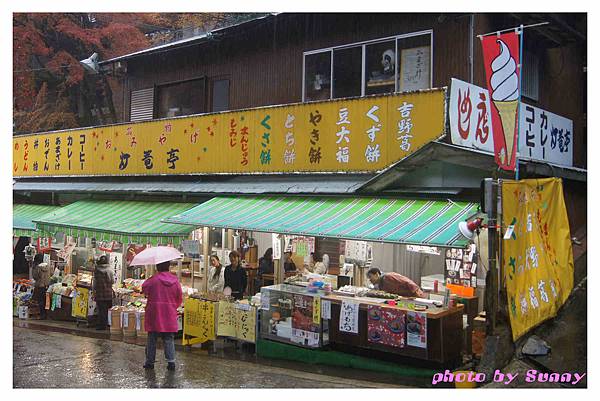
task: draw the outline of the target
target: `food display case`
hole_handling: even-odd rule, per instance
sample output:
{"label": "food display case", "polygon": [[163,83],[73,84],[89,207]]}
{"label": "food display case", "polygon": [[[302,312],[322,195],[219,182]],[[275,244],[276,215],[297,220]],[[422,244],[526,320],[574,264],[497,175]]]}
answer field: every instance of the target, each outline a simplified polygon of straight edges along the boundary
{"label": "food display case", "polygon": [[329,324],[327,320],[321,319],[321,297],[325,294],[321,291],[313,292],[306,288],[285,284],[279,284],[261,288],[260,332],[261,338],[295,345],[308,348],[321,348],[329,343]]}

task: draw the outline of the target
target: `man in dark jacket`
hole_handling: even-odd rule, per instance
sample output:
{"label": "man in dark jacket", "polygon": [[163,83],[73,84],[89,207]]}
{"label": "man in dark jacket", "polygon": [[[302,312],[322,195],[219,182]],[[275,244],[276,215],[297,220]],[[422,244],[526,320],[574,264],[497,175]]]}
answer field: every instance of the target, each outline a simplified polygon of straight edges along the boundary
{"label": "man in dark jacket", "polygon": [[32,276],[35,281],[34,288],[34,295],[39,307],[40,315],[40,319],[46,319],[46,311],[45,307],[46,299],[46,294],[49,284],[50,279],[52,275],[52,271],[50,267],[47,263],[43,263],[43,254],[36,254],[34,261],[34,267],[32,271]]}
{"label": "man in dark jacket", "polygon": [[96,329],[99,330],[106,330],[108,322],[108,311],[112,306],[112,301],[113,291],[112,286],[114,282],[114,276],[109,264],[108,263],[108,258],[106,255],[102,255],[98,260],[95,268],[93,284],[94,298],[96,302],[98,311],[98,321]]}
{"label": "man in dark jacket", "polygon": [[246,289],[247,283],[247,274],[240,264],[240,257],[238,251],[232,251],[229,255],[230,265],[226,266],[224,274],[224,288],[229,287],[231,290],[231,295],[238,300],[243,298],[243,294]]}

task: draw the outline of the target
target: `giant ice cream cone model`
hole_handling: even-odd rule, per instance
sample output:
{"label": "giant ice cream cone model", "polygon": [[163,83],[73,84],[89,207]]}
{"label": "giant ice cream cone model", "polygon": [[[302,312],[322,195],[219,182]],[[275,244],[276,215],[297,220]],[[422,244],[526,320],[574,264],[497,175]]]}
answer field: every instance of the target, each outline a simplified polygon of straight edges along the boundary
{"label": "giant ice cream cone model", "polygon": [[501,162],[508,165],[512,159],[515,140],[516,115],[518,104],[519,90],[519,83],[518,76],[516,71],[517,65],[507,46],[502,40],[497,40],[500,47],[500,54],[493,60],[491,65],[492,71],[490,82],[493,92],[491,97],[498,111],[502,124],[505,142],[505,154],[500,153]]}

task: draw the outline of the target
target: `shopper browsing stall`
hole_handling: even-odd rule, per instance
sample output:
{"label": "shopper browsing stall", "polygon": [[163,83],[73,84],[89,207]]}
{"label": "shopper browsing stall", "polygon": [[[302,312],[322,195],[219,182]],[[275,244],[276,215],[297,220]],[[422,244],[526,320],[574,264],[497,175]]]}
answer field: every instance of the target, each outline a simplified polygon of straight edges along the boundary
{"label": "shopper browsing stall", "polygon": [[238,251],[233,251],[229,254],[230,264],[225,268],[224,283],[225,288],[229,287],[231,290],[231,295],[236,299],[242,299],[247,286],[247,274],[240,264],[240,257]]}
{"label": "shopper browsing stall", "polygon": [[371,283],[379,290],[398,295],[408,297],[422,297],[425,295],[418,285],[408,278],[396,272],[390,272],[382,273],[379,268],[373,267],[367,271],[367,276]]}
{"label": "shopper browsing stall", "polygon": [[46,311],[45,306],[46,292],[48,288],[50,278],[52,274],[51,268],[47,263],[43,263],[43,254],[36,254],[34,258],[34,267],[32,271],[32,276],[35,281],[34,288],[34,296],[39,306],[40,314],[40,319],[46,319]]}
{"label": "shopper browsing stall", "polygon": [[112,306],[113,291],[112,286],[114,282],[114,275],[109,263],[108,257],[105,255],[101,255],[97,262],[94,270],[93,287],[93,295],[97,305],[98,311],[98,321],[96,329],[99,330],[106,330],[108,322],[108,311]]}
{"label": "shopper browsing stall", "polygon": [[162,337],[165,357],[168,363],[167,370],[175,370],[175,358],[174,335],[178,330],[177,315],[177,308],[181,305],[183,296],[181,286],[175,276],[169,272],[170,261],[157,263],[157,273],[150,278],[146,280],[142,286],[142,292],[147,296],[147,304],[145,312],[145,329],[148,333],[146,349],[146,360],[144,366],[145,369],[153,369],[156,355],[156,345],[158,337]]}
{"label": "shopper browsing stall", "polygon": [[220,262],[219,258],[215,255],[211,255],[210,260],[211,268],[210,266],[208,285],[208,291],[222,293],[224,288],[224,274],[225,270]]}

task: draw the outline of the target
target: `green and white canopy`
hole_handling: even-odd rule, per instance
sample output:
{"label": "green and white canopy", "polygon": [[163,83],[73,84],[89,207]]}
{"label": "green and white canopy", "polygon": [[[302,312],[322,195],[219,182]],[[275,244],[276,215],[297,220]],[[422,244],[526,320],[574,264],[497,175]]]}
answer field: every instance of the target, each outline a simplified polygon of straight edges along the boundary
{"label": "green and white canopy", "polygon": [[106,241],[116,240],[124,243],[151,244],[172,244],[177,245],[189,236],[192,229],[188,227],[160,222],[162,218],[190,209],[197,204],[190,203],[154,202],[132,201],[93,200],[82,200],[61,208],[34,220],[37,225],[38,229],[52,233],[63,232],[71,236],[86,237]]}
{"label": "green and white canopy", "polygon": [[32,220],[39,218],[58,209],[58,206],[39,205],[29,204],[13,204],[13,236],[37,237],[44,234],[38,231],[35,224]]}
{"label": "green and white canopy", "polygon": [[473,203],[406,199],[318,197],[293,197],[273,196],[271,197],[217,197],[186,211],[162,220],[165,222],[196,226],[209,226],[286,234],[408,244],[450,247],[463,247],[468,243],[458,230],[458,223],[467,219],[477,213],[477,205]]}

